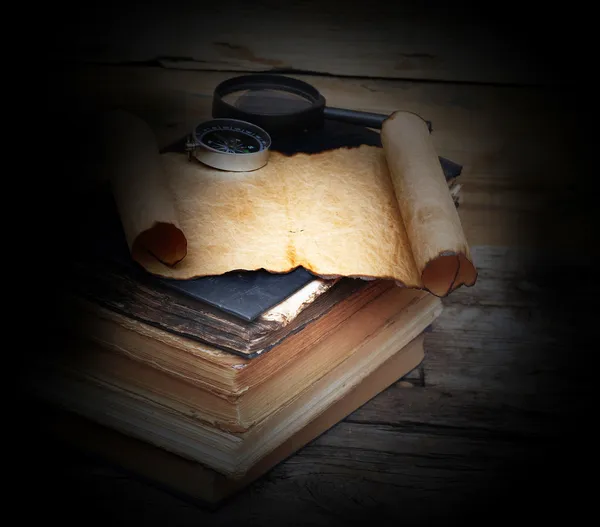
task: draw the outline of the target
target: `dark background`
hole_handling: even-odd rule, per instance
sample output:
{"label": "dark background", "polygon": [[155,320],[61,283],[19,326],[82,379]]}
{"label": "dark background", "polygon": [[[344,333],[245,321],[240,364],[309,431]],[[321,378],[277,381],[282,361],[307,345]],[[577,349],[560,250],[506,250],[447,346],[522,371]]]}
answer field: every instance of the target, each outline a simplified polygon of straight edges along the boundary
{"label": "dark background", "polygon": [[[501,470],[481,474],[477,485],[464,485],[458,471],[455,484],[464,486],[465,500],[449,509],[441,492],[438,499],[424,500],[421,519],[413,507],[401,505],[405,493],[399,480],[397,506],[372,507],[364,496],[355,497],[362,506],[332,499],[330,510],[316,517],[313,502],[306,501],[306,516],[324,525],[371,521],[382,515],[386,523],[403,524],[403,510],[411,511],[405,522],[498,523],[520,520],[538,522],[559,518],[572,523],[583,517],[593,502],[585,475],[594,472],[592,385],[595,344],[591,342],[596,286],[590,259],[596,251],[595,146],[595,68],[590,41],[595,29],[586,8],[572,3],[557,10],[549,4],[531,4],[401,3],[367,2],[358,9],[343,2],[291,2],[282,8],[276,1],[247,4],[259,15],[253,18],[240,14],[249,7],[238,1],[214,7],[162,2],[136,6],[45,4],[20,17],[20,27],[34,37],[26,41],[17,68],[32,117],[24,124],[44,123],[42,137],[36,150],[39,159],[51,160],[57,150],[77,144],[77,159],[85,163],[94,157],[93,130],[87,129],[77,101],[61,99],[62,93],[72,93],[73,86],[62,86],[59,71],[86,63],[182,65],[186,67],[240,71],[253,59],[232,36],[249,34],[276,49],[297,39],[300,46],[286,65],[263,55],[264,71],[299,72],[297,68],[320,75],[358,76],[403,79],[426,83],[457,83],[517,86],[557,95],[556,126],[571,126],[563,146],[575,161],[564,175],[563,206],[580,212],[579,237],[589,242],[551,262],[545,253],[529,271],[551,344],[541,366],[565,370],[557,378],[571,388],[561,403],[553,433],[546,441],[523,436],[511,462]],[[135,524],[219,524],[223,516],[200,513],[124,477],[103,477],[103,466],[53,445],[36,425],[35,407],[15,413],[14,428],[25,432],[20,441],[15,496],[28,515],[53,520],[92,522],[108,517],[113,524],[124,518]],[[46,168],[37,161],[25,184],[38,188],[30,200],[38,230],[42,222],[49,235],[36,236],[34,252],[57,255],[46,275],[60,273],[60,258],[76,243],[63,234],[69,222],[65,207],[74,193],[70,182],[78,176],[76,166]],[[28,328],[43,340],[43,328],[62,315],[59,309],[48,310],[32,307],[45,300],[37,280],[26,298]],[[237,521],[260,526],[270,517],[285,518],[285,513],[271,515],[259,499],[251,514]],[[385,50],[406,46],[400,67],[386,69]],[[196,46],[195,33],[216,35],[208,52]],[[283,18],[298,29],[283,34],[275,29]],[[298,503],[289,524],[303,524]],[[522,122],[534,138],[540,123]],[[350,42],[356,51],[356,62],[351,60]],[[19,367],[25,372],[27,364],[18,360]],[[544,127],[555,117],[548,115]]]}

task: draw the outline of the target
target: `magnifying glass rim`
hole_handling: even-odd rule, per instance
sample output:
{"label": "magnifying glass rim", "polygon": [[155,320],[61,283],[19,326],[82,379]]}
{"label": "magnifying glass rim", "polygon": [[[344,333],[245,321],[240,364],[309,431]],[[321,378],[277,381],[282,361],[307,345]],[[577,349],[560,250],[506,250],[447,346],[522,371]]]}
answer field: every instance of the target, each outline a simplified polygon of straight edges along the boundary
{"label": "magnifying glass rim", "polygon": [[[323,122],[323,117],[326,101],[322,94],[313,86],[301,80],[281,75],[269,74],[255,74],[233,77],[222,82],[214,89],[212,112],[213,118],[233,118],[247,121],[256,124],[271,134],[290,129],[300,128]],[[300,110],[295,110],[288,113],[268,114],[256,112],[249,112],[223,101],[224,96],[235,92],[249,89],[273,89],[299,95],[310,101],[311,105]]]}
{"label": "magnifying glass rim", "polygon": [[[313,106],[325,106],[325,99],[321,93],[313,86],[301,80],[281,75],[259,74],[234,77],[221,82],[214,90],[214,96],[221,98],[229,94],[244,90],[264,90],[269,89],[283,91],[302,96],[306,99],[310,100]],[[225,105],[230,104],[222,101]]]}

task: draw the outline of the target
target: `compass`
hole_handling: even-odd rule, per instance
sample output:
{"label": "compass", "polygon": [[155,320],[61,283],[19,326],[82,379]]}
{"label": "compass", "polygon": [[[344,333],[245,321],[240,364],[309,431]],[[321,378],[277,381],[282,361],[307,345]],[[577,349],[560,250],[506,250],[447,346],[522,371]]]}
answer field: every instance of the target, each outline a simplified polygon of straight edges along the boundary
{"label": "compass", "polygon": [[198,125],[188,139],[186,146],[189,156],[211,167],[228,171],[250,171],[258,169],[266,165],[268,161],[271,138],[265,130],[251,123],[237,119],[223,118],[217,118]]}

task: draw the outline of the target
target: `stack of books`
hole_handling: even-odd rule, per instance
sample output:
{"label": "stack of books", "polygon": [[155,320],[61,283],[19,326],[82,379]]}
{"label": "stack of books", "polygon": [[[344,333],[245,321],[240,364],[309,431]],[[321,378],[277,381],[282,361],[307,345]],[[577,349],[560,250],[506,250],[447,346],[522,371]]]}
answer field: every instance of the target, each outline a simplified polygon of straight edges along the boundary
{"label": "stack of books", "polygon": [[41,355],[29,375],[30,391],[62,411],[51,426],[64,439],[178,493],[214,504],[236,492],[305,445],[420,364],[424,356],[423,333],[443,310],[440,299],[424,291],[401,288],[390,281],[343,278],[327,280],[316,277],[250,322],[191,298],[133,267],[121,267],[108,260],[81,258],[62,281],[63,316],[54,336],[61,352]]}

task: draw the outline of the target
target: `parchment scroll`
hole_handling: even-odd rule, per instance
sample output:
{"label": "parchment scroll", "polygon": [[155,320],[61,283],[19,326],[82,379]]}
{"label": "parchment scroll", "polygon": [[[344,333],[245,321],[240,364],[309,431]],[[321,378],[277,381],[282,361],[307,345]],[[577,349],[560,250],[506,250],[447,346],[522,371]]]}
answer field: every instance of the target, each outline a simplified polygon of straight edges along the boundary
{"label": "parchment scroll", "polygon": [[136,116],[116,111],[109,116],[109,177],[132,257],[150,273],[176,279],[187,279],[239,270],[265,269],[280,274],[301,266],[321,277],[349,277],[393,279],[400,285],[427,290],[438,296],[444,296],[461,285],[473,286],[477,277],[463,229],[425,122],[417,115],[407,112],[396,112],[386,120],[381,131],[383,148],[367,146],[335,149],[316,154],[297,154],[289,157],[272,151],[267,166],[253,172],[233,173],[210,168],[182,153],[159,154],[151,128]]}

